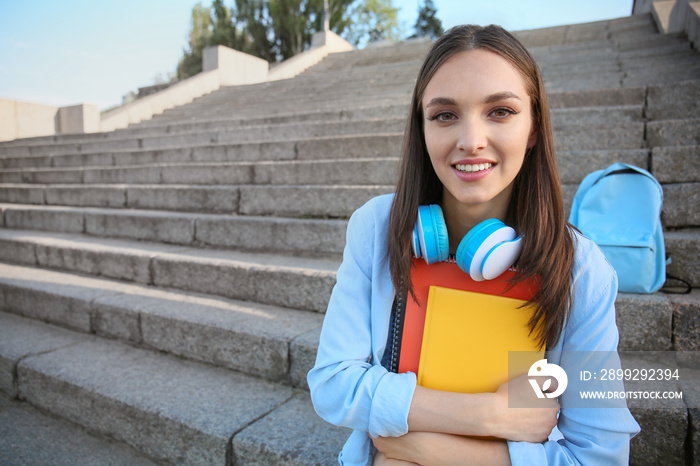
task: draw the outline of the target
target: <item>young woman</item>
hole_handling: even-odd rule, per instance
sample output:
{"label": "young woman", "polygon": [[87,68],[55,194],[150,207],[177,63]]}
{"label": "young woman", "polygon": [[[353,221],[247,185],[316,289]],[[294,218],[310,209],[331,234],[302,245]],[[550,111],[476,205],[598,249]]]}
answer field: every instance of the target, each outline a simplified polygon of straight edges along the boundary
{"label": "young woman", "polygon": [[[465,394],[438,391],[417,386],[415,373],[390,373],[382,364],[392,321],[394,299],[411,293],[412,235],[419,205],[439,204],[443,211],[451,255],[471,228],[488,218],[500,219],[523,236],[523,247],[517,263],[516,281],[537,278],[540,288],[534,299],[536,322],[542,318],[546,325],[532,328],[553,364],[561,351],[616,351],[618,341],[614,305],[617,289],[616,275],[598,248],[566,224],[544,84],[534,60],[514,37],[500,27],[460,26],[449,31],[434,44],[421,69],[414,90],[403,146],[399,181],[394,195],[376,197],[354,213],[349,222],[346,248],[324,322],[315,366],[307,376],[315,409],[327,422],[355,429],[339,456],[340,465],[392,464],[628,464],[630,438],[640,430],[627,409],[575,409],[567,407],[565,391],[560,403],[550,398],[546,408],[508,408],[508,396],[533,391],[522,376],[503,385],[494,393]],[[486,440],[478,437],[495,437],[502,440]]]}

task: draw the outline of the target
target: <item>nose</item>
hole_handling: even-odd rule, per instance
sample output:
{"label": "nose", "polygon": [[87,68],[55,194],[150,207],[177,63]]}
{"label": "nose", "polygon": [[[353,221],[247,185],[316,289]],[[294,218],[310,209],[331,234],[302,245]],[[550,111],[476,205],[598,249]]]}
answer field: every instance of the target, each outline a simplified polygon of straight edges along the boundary
{"label": "nose", "polygon": [[484,149],[487,145],[486,129],[483,122],[477,117],[471,118],[463,118],[459,129],[460,131],[459,138],[457,142],[457,148],[462,151],[468,154],[474,154]]}

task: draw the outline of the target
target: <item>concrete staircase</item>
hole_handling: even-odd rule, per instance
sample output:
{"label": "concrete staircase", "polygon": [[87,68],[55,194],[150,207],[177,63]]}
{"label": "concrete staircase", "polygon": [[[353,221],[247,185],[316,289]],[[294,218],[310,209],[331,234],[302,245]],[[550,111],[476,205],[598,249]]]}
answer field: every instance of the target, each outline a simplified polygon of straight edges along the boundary
{"label": "concrete staircase", "polygon": [[[332,464],[349,431],[327,425],[314,414],[304,378],[313,363],[323,314],[341,257],[347,217],[367,199],[393,190],[404,121],[415,75],[431,43],[422,40],[331,55],[298,78],[264,84],[225,88],[136,126],[109,133],[18,140],[0,144],[0,384],[1,423],[0,463],[26,465],[60,441],[34,443],[22,427],[29,412],[67,434],[77,429],[97,448],[115,448],[113,463],[76,459],[67,448],[49,450],[56,464],[150,464]],[[664,219],[667,250],[673,260],[668,272],[700,285],[700,218],[697,207],[700,194],[700,56],[682,36],[658,34],[650,15],[524,32],[518,34],[540,62],[547,84],[567,206],[584,175],[619,160],[650,169],[664,186]],[[617,305],[621,350],[699,350],[700,292],[685,295],[619,295]],[[633,441],[631,464],[700,464],[699,412],[679,400],[671,409],[633,410],[644,430]]]}

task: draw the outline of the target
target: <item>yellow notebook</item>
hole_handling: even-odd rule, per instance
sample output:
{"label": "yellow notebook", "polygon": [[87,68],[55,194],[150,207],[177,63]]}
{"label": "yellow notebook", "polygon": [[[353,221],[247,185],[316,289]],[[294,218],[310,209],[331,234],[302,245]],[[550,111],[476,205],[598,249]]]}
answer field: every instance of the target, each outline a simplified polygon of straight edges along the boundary
{"label": "yellow notebook", "polygon": [[533,312],[533,306],[520,307],[527,301],[502,296],[431,286],[429,291],[417,379],[420,386],[446,391],[469,393],[495,392],[500,385],[509,380],[508,351],[526,351],[531,352],[516,362],[517,367],[510,367],[511,378],[526,373],[534,362],[544,357],[544,351],[538,348],[533,336],[529,336],[528,322]]}

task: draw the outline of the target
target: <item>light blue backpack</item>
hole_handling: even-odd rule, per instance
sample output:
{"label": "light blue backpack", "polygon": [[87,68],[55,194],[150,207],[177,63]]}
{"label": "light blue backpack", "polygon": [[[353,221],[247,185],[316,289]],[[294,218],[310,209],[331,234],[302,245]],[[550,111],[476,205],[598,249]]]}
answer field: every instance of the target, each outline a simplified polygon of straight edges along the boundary
{"label": "light blue backpack", "polygon": [[660,217],[663,200],[663,191],[657,180],[646,170],[627,164],[616,163],[605,169],[593,172],[586,176],[579,186],[573,201],[569,222],[575,226],[586,236],[597,243],[617,273],[619,281],[619,291],[634,293],[653,293],[662,287],[666,279],[666,263],[663,233]]}

